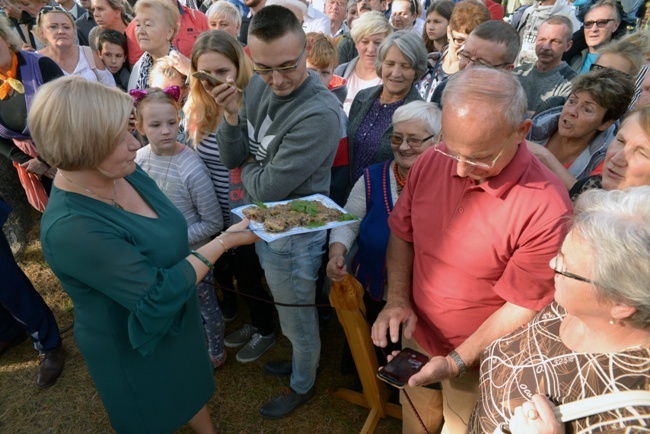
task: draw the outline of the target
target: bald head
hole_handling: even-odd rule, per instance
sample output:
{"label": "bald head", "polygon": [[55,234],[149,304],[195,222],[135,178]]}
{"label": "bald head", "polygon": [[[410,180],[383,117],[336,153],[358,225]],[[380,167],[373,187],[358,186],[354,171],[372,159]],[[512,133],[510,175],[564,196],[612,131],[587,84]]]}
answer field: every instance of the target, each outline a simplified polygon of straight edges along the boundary
{"label": "bald head", "polygon": [[466,69],[452,76],[445,88],[442,99],[444,108],[457,108],[462,110],[463,106],[469,108],[478,103],[489,111],[484,112],[484,119],[495,121],[499,119],[505,121],[507,125],[516,128],[524,118],[527,104],[525,92],[519,82],[508,72],[497,69],[482,67],[475,67]]}

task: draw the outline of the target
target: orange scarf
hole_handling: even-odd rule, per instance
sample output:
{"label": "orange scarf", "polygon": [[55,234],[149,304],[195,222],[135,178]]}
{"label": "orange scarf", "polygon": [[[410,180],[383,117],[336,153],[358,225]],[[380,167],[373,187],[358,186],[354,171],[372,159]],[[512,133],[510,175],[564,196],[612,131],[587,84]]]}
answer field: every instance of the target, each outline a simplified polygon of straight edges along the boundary
{"label": "orange scarf", "polygon": [[12,62],[11,67],[6,76],[0,72],[0,78],[3,82],[0,86],[0,100],[6,99],[11,89],[13,89],[20,94],[24,94],[24,87],[22,83],[15,78],[17,73],[18,61],[16,53],[13,53],[12,58]]}

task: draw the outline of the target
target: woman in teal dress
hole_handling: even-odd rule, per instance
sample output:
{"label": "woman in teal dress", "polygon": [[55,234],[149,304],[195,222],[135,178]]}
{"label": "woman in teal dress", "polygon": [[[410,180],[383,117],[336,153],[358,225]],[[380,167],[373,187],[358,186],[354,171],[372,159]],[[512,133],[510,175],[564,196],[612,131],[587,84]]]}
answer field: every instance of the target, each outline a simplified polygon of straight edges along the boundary
{"label": "woman in teal dress", "polygon": [[[250,232],[225,233],[196,251],[189,252],[185,219],[154,183],[134,162],[139,144],[128,131],[128,122],[133,106],[132,99],[124,93],[71,75],[41,87],[33,101],[28,122],[34,140],[45,159],[59,169],[41,225],[41,239],[45,258],[75,305],[75,338],[115,429],[118,433],[171,433],[187,423],[197,433],[213,433],[214,429],[206,404],[215,389],[212,368],[205,344],[195,287],[215,261],[229,248],[253,242],[258,238]],[[232,231],[245,229],[248,220],[231,227]]]}

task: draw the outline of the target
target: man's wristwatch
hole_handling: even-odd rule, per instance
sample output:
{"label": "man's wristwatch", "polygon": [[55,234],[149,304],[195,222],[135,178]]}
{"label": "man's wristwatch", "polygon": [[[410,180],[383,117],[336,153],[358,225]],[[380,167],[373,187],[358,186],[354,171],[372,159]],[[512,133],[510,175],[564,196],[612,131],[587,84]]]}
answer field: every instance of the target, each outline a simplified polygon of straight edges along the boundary
{"label": "man's wristwatch", "polygon": [[448,355],[456,364],[459,370],[458,378],[459,377],[463,375],[467,373],[467,368],[465,364],[459,355],[456,351],[450,351]]}

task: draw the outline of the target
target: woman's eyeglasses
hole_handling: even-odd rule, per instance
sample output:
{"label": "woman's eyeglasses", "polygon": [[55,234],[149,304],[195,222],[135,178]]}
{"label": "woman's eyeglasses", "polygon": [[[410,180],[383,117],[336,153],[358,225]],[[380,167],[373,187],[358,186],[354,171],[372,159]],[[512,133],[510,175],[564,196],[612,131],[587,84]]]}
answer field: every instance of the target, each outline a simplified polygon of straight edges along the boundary
{"label": "woman's eyeglasses", "polygon": [[589,69],[590,71],[599,70],[603,69],[606,70],[616,71],[623,75],[629,79],[633,79],[634,77],[633,75],[622,72],[615,69],[600,65],[596,64],[592,64]]}
{"label": "woman's eyeglasses", "polygon": [[389,138],[391,145],[398,147],[405,141],[412,148],[419,148],[427,141],[435,137],[435,134],[429,136],[424,138],[408,137],[404,137],[400,135],[394,134],[390,134]]}
{"label": "woman's eyeglasses", "polygon": [[557,274],[575,280],[595,285],[596,283],[593,281],[584,277],[563,270],[564,266],[564,260],[563,255],[560,251],[556,256],[553,261],[553,271]]}

